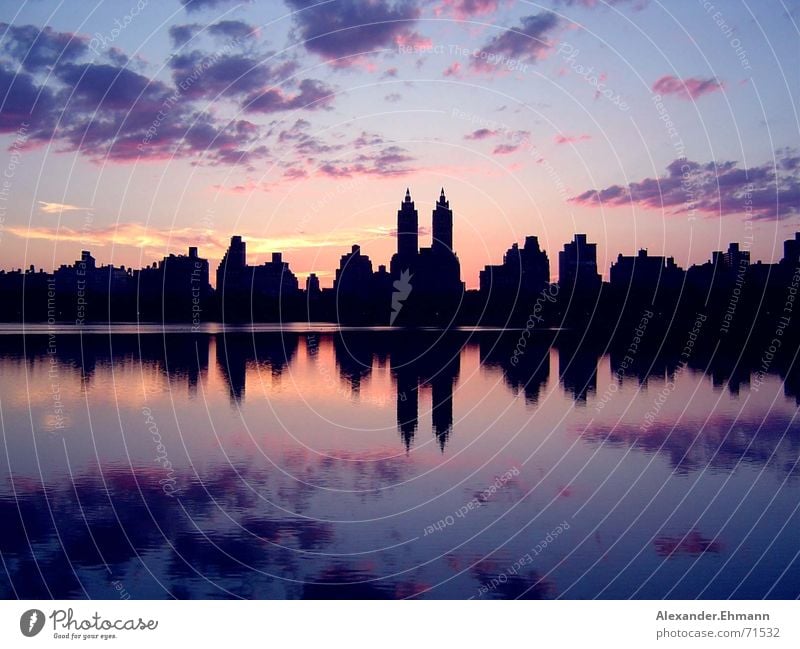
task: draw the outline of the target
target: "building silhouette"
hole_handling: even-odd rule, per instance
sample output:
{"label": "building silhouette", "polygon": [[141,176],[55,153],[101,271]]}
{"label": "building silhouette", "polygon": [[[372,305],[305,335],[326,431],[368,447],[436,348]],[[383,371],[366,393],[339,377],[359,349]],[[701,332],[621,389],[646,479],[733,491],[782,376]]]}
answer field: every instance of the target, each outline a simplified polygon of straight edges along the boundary
{"label": "building silhouette", "polygon": [[563,250],[559,254],[559,283],[561,290],[572,292],[589,292],[598,290],[602,281],[597,266],[597,243],[587,243],[587,234],[575,234],[572,242],[564,244]]}
{"label": "building silhouette", "polygon": [[540,292],[546,289],[550,281],[550,265],[548,255],[540,248],[537,236],[527,236],[521,249],[516,242],[506,252],[501,265],[487,265],[479,274],[479,291],[486,298],[482,305],[485,315],[483,322],[492,324],[515,323],[521,318],[527,318],[532,304]]}
{"label": "building silhouette", "polygon": [[272,252],[271,260],[258,266],[247,265],[246,243],[239,235],[231,237],[230,244],[217,269],[217,301],[220,318],[224,321],[234,322],[255,320],[260,321],[275,321],[296,319],[302,311],[299,282],[280,252]]}
{"label": "building silhouette", "polygon": [[408,188],[397,215],[397,252],[393,255],[390,266],[392,282],[399,282],[399,286],[406,287],[402,310],[395,310],[394,324],[430,324],[447,325],[454,322],[463,298],[464,286],[461,280],[460,263],[453,247],[453,213],[443,189],[432,213],[432,243],[430,248],[419,248],[418,214]]}
{"label": "building silhouette", "polygon": [[197,326],[212,319],[212,291],[209,281],[209,262],[199,256],[197,247],[189,247],[187,255],[170,255],[163,258],[159,263],[132,273],[137,287],[139,314],[151,319],[174,322],[191,322]]}

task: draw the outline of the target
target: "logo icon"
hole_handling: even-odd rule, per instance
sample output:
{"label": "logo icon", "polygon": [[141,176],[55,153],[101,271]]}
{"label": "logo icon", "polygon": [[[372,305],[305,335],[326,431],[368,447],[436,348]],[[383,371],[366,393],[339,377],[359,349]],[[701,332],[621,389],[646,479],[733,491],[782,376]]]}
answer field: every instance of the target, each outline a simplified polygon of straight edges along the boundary
{"label": "logo icon", "polygon": [[24,612],[20,619],[20,629],[23,635],[27,637],[31,637],[35,636],[43,629],[45,622],[45,615],[41,610],[35,609],[31,609]]}
{"label": "logo icon", "polygon": [[410,281],[413,276],[408,269],[401,272],[400,278],[393,282],[392,305],[391,303],[392,312],[390,316],[390,326],[393,325],[403,306],[404,301],[408,298],[413,288]]}

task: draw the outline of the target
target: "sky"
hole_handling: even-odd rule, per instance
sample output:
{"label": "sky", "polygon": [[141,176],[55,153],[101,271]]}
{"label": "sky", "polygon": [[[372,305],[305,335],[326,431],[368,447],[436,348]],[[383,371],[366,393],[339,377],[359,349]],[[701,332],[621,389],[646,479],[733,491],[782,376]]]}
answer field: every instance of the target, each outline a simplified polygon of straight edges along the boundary
{"label": "sky", "polygon": [[576,231],[598,244],[598,265],[605,278],[615,256],[640,250],[671,256],[683,267],[702,262],[734,240],[766,263],[781,258],[783,241],[800,229],[800,139],[798,49],[800,3],[708,0],[549,0],[543,3],[500,0],[272,0],[113,0],[102,2],[30,0],[0,7],[0,268],[59,267],[89,248],[100,263],[140,267],[196,244],[215,269],[232,234],[244,235],[250,263],[262,263],[278,250],[301,279],[314,271],[328,287],[341,257],[357,242],[375,265],[388,264],[395,247],[396,212],[408,186],[420,214],[421,245],[429,245],[431,212],[443,186],[454,212],[454,243],[467,287],[475,288],[483,265],[499,263],[511,244],[535,234],[550,257],[552,278],[557,279],[557,253]]}

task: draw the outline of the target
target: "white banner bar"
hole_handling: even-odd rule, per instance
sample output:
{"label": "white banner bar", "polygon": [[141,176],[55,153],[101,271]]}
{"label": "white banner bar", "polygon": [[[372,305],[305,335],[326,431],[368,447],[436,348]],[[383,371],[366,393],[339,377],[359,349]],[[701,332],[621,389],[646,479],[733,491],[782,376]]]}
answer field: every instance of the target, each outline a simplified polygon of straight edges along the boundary
{"label": "white banner bar", "polygon": [[793,601],[665,601],[440,601],[361,602],[317,601],[10,601],[0,604],[0,647],[93,646],[97,643],[117,647],[228,647],[277,646],[406,649],[411,646],[494,647],[501,643],[515,646],[626,647],[715,646],[799,647],[800,603]]}

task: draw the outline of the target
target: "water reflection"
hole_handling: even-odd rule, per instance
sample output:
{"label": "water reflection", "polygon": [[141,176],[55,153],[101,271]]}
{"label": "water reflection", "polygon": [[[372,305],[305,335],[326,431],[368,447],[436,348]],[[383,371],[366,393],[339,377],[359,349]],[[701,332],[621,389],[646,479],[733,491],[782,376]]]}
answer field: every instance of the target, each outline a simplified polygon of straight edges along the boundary
{"label": "water reflection", "polygon": [[[414,331],[236,332],[209,334],[0,335],[0,403],[4,441],[0,466],[0,554],[6,567],[0,583],[2,597],[117,597],[120,582],[131,597],[389,598],[410,597],[486,598],[619,597],[797,597],[800,593],[798,519],[800,432],[796,419],[800,380],[791,362],[780,358],[760,376],[759,353],[716,354],[704,349],[684,365],[675,350],[644,350],[632,357],[624,350],[546,334],[520,344],[519,333]],[[552,530],[569,520],[569,530],[553,538]],[[174,481],[174,495],[163,487],[167,479]]]}

